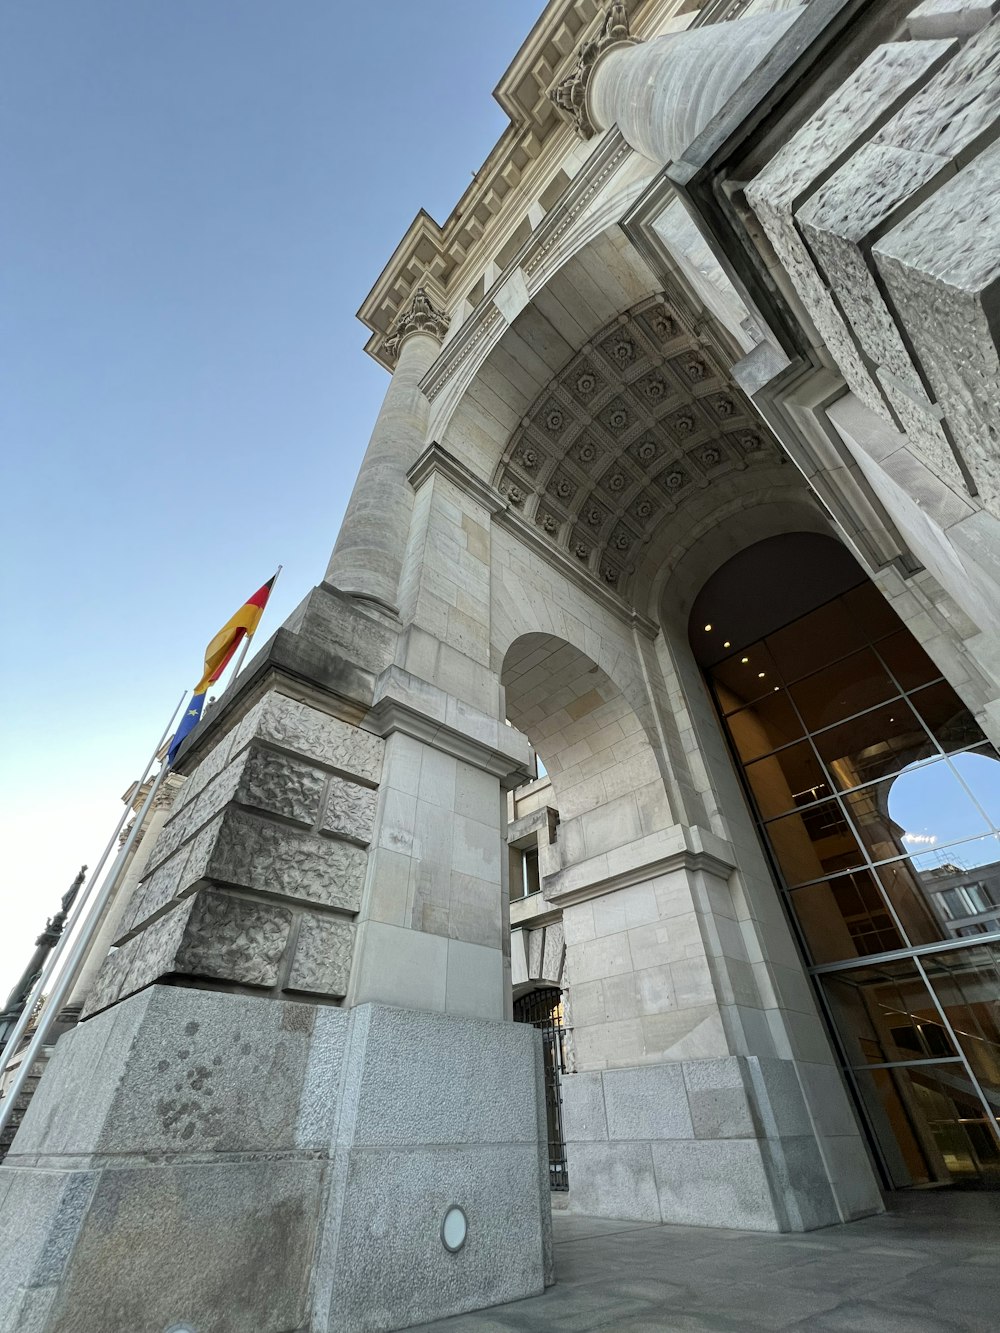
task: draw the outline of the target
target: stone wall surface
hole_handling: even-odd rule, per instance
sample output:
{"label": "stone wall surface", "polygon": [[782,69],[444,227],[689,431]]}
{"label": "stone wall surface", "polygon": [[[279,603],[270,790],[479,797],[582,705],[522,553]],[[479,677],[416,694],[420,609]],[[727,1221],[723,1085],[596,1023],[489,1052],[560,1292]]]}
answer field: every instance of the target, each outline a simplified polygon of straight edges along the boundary
{"label": "stone wall surface", "polygon": [[837,1075],[825,1088],[828,1107],[844,1107],[847,1122],[831,1126],[842,1132],[824,1137],[807,1109],[795,1063],[773,1059],[724,1056],[568,1075],[562,1083],[564,1121],[571,1175],[570,1209],[578,1213],[684,1225],[736,1227],[751,1230],[804,1231],[880,1211],[883,1205]]}
{"label": "stone wall surface", "polygon": [[[547,1170],[540,1052],[529,1028],[365,1006],[348,1013],[297,1003],[155,986],[83,1024],[60,1045],[46,1080],[30,1109],[0,1181],[0,1328],[6,1333],[134,1333],[186,1324],[223,1333],[278,1333],[307,1328],[316,1333],[374,1333],[540,1292],[550,1277]],[[468,1241],[456,1255],[444,1250],[439,1233],[446,1208],[458,1204],[468,1216]]]}

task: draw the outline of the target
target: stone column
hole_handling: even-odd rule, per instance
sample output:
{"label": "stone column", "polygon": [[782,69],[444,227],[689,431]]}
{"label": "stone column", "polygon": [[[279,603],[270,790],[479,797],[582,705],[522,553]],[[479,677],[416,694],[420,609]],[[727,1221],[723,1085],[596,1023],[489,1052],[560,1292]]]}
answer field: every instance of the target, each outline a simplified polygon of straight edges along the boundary
{"label": "stone column", "polygon": [[670,34],[639,44],[631,38],[624,5],[612,4],[599,36],[581,48],[576,69],[551,92],[552,101],[573,118],[584,139],[617,125],[627,142],[646,158],[663,165],[677,159],[755,69],[798,16],[798,9]]}
{"label": "stone column", "polygon": [[343,591],[396,611],[400,573],[407,543],[413,496],[406,474],[424,448],[430,405],[418,386],[438,353],[448,322],[446,316],[434,307],[424,288],[418,287],[395,321],[384,344],[385,354],[396,364],[327,569],[326,581]]}

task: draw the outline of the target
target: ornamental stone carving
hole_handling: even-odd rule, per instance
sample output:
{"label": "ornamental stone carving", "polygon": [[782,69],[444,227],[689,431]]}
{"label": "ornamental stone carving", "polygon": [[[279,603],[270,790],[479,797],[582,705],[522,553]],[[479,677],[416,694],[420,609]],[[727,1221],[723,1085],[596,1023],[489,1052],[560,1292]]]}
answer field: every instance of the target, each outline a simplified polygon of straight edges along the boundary
{"label": "ornamental stone carving", "polygon": [[587,112],[586,99],[587,89],[598,57],[613,47],[637,44],[630,34],[628,13],[624,3],[616,2],[609,6],[597,37],[584,43],[578,53],[576,65],[571,73],[549,92],[550,99],[575,125],[580,136],[585,140],[592,138],[597,131]]}
{"label": "ornamental stone carving", "polygon": [[424,287],[419,285],[412,294],[408,302],[396,316],[384,340],[383,349],[386,358],[393,363],[397,360],[403,343],[408,336],[417,333],[425,333],[442,342],[449,326],[448,316],[433,304]]}
{"label": "ornamental stone carving", "polygon": [[542,390],[511,437],[493,483],[509,505],[533,524],[534,531],[588,569],[602,585],[624,595],[647,543],[658,539],[664,525],[696,489],[712,484],[734,469],[770,463],[775,457],[774,447],[729,380],[713,347],[699,340],[695,314],[674,297],[669,304],[657,293],[606,324]]}

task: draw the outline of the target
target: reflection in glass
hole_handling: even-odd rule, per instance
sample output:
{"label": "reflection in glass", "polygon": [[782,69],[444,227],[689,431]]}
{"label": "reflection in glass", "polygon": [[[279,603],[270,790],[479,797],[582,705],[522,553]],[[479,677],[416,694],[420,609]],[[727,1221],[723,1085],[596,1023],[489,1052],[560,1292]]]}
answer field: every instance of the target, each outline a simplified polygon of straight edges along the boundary
{"label": "reflection in glass", "polygon": [[975,750],[953,755],[950,761],[962,781],[994,827],[1000,827],[1000,761],[995,750],[989,746],[982,746]]}
{"label": "reflection in glass", "polygon": [[853,617],[842,600],[838,598],[768,637],[766,643],[785,681],[791,682],[821,668],[837,658],[865,645],[865,632],[857,618]]}
{"label": "reflection in glass", "polygon": [[860,870],[794,890],[790,895],[790,900],[813,962],[819,964],[891,951],[904,948],[904,942],[878,889],[877,883],[869,870]]}
{"label": "reflection in glass", "polygon": [[830,788],[815,753],[807,740],[787,747],[776,753],[747,765],[746,775],[761,814],[766,818],[809,804],[830,795]]}
{"label": "reflection in glass", "polygon": [[900,686],[907,692],[940,677],[941,672],[916,642],[911,634],[904,630],[878,643],[877,651]]}
{"label": "reflection in glass", "polygon": [[974,1086],[961,1063],[942,1063],[858,1072],[854,1076],[895,1188],[934,1183],[945,1183],[972,1188],[996,1188],[1000,1180],[1000,1151],[992,1126]]}
{"label": "reflection in glass", "polygon": [[932,894],[909,861],[903,860],[881,865],[876,873],[911,945],[928,944],[951,938],[951,934],[941,916]]}
{"label": "reflection in glass", "polygon": [[790,688],[789,693],[802,715],[807,730],[817,730],[867,709],[897,694],[897,688],[871,649],[865,649],[805,678]]}
{"label": "reflection in glass", "polygon": [[756,703],[729,716],[728,723],[731,735],[740,757],[745,762],[759,757],[791,741],[802,737],[802,727],[785,693],[781,691],[772,693]]}
{"label": "reflection in glass", "polygon": [[824,975],[822,982],[850,1064],[863,1065],[957,1056],[957,1052],[934,1004],[931,996],[913,961],[900,959]]}
{"label": "reflection in glass", "polygon": [[916,761],[935,753],[934,746],[905,701],[898,700],[815,735],[815,743],[820,756],[839,789],[847,790],[895,772]]}
{"label": "reflection in glass", "polygon": [[914,706],[945,753],[975,745],[984,739],[982,732],[969,710],[962,704],[954,690],[947,682],[941,681],[914,693],[910,698]]}
{"label": "reflection in glass", "polygon": [[719,700],[724,712],[729,713],[756,699],[773,692],[775,686],[780,684],[778,672],[771,656],[762,644],[758,643],[746,648],[713,668],[711,673]]}
{"label": "reflection in glass", "polygon": [[916,852],[978,837],[989,830],[989,825],[948,762],[943,760],[908,769],[895,778],[887,792],[888,813],[894,828],[899,828],[900,853]]}
{"label": "reflection in glass", "polygon": [[925,957],[922,961],[938,1000],[945,1011],[961,1046],[995,1113],[1000,1113],[1000,946],[993,944]]}
{"label": "reflection in glass", "polygon": [[828,800],[768,823],[765,828],[786,883],[790,887],[864,864],[864,856],[837,800]]}
{"label": "reflection in glass", "polygon": [[874,642],[882,640],[884,636],[902,632],[908,634],[898,616],[875,585],[868,581],[844,595],[842,600],[851,618],[861,629],[867,641]]}
{"label": "reflection in glass", "polygon": [[[713,670],[713,684],[722,710],[750,699],[725,719],[787,892],[792,912],[893,1185],[947,1183],[1000,1189],[1000,1140],[991,1111],[1000,1113],[1000,761],[960,699],[871,584],[842,595]],[[781,688],[753,697],[778,672]],[[921,945],[928,953],[905,956]]]}

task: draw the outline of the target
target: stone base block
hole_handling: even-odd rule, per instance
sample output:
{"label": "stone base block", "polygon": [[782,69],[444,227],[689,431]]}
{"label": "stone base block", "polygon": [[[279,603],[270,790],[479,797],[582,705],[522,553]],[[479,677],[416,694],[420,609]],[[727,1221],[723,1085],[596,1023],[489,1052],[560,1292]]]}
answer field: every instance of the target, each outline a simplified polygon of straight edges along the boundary
{"label": "stone base block", "polygon": [[[366,1005],[350,1010],[155,985],[84,1023],[61,1041],[0,1175],[0,1330],[4,1333],[158,1333],[177,1326],[208,1333],[375,1333],[539,1293],[550,1278],[550,1229],[543,1088],[538,1034],[522,1026]],[[442,1244],[442,1218],[456,1204],[466,1213],[468,1239],[456,1253]]]}
{"label": "stone base block", "polygon": [[563,1083],[563,1105],[570,1180],[570,1210],[582,1214],[653,1222],[772,1231],[805,1231],[881,1211],[882,1201],[858,1133],[829,1138],[812,1121],[792,1061],[728,1057],[567,1075]]}

